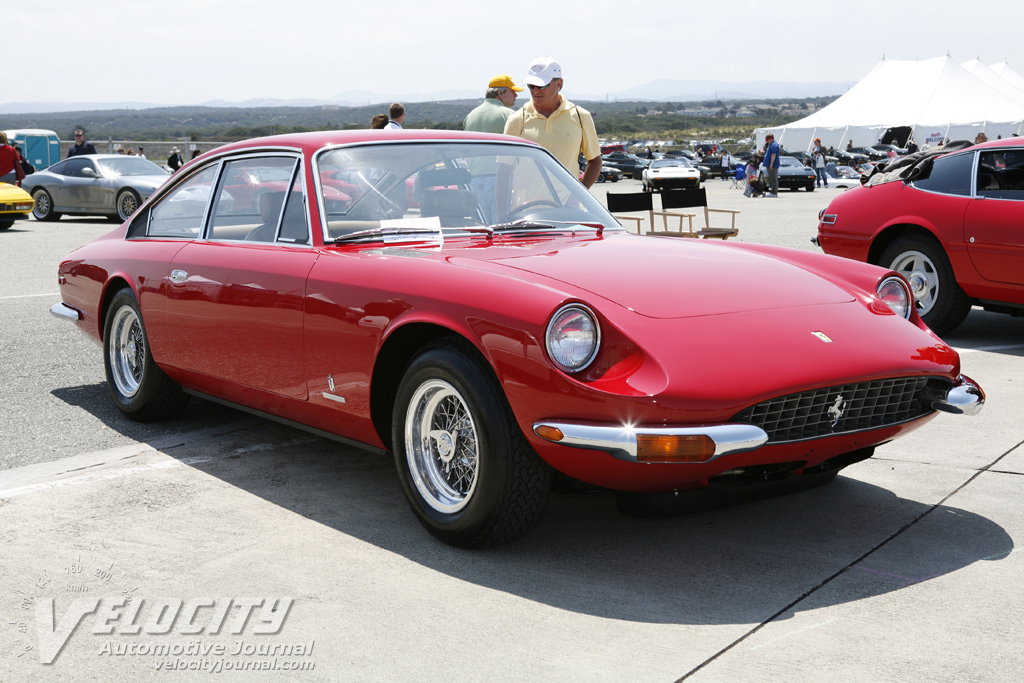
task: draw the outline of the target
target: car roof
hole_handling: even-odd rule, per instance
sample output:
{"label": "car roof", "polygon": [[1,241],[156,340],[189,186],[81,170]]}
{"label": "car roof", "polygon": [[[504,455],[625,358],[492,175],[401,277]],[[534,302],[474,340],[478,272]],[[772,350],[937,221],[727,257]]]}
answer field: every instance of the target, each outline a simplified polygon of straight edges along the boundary
{"label": "car roof", "polygon": [[371,142],[455,141],[477,140],[537,145],[518,137],[485,133],[419,129],[401,129],[381,130],[359,129],[361,130],[326,131],[286,134],[244,140],[219,147],[212,151],[217,155],[260,148],[298,148],[310,153],[322,148],[340,145]]}

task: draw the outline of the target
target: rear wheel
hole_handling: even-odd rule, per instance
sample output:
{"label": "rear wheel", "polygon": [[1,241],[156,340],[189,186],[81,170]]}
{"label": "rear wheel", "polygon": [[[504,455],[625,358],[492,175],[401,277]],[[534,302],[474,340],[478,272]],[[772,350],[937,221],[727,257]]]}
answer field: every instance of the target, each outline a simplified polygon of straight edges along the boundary
{"label": "rear wheel", "polygon": [[116,405],[126,416],[139,421],[151,421],[175,417],[180,414],[189,400],[189,396],[157,366],[152,357],[146,332],[138,304],[131,289],[125,288],[116,293],[107,311],[104,329],[104,355],[106,376],[109,390]]}
{"label": "rear wheel", "polygon": [[122,222],[126,220],[137,210],[141,203],[141,197],[136,191],[130,188],[126,188],[117,195],[116,201],[116,205],[118,217]]}
{"label": "rear wheel", "polygon": [[44,221],[55,221],[60,219],[61,215],[53,210],[53,205],[52,198],[45,189],[40,188],[31,193],[34,201],[33,210],[33,215],[37,220]]}
{"label": "rear wheel", "polygon": [[950,262],[940,244],[930,236],[912,234],[899,237],[885,249],[878,261],[878,265],[897,271],[909,281],[917,309],[926,325],[938,334],[950,332],[963,322],[970,310],[972,301],[956,281]]}
{"label": "rear wheel", "polygon": [[491,370],[474,349],[459,340],[428,346],[408,365],[396,397],[392,428],[392,441],[397,470],[407,498],[416,517],[430,533],[444,542],[461,547],[485,547],[512,541],[528,532],[542,516],[550,488],[551,470],[532,449],[517,424],[504,395]]}

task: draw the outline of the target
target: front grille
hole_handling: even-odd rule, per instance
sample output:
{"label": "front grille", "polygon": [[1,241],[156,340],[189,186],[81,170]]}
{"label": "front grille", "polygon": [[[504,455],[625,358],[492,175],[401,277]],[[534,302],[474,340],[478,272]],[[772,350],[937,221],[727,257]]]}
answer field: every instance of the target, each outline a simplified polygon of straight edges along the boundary
{"label": "front grille", "polygon": [[735,416],[732,421],[758,425],[769,435],[768,443],[783,443],[890,426],[918,418],[933,412],[928,385],[930,381],[944,381],[925,377],[914,377],[871,381],[814,390],[770,399],[746,409]]}

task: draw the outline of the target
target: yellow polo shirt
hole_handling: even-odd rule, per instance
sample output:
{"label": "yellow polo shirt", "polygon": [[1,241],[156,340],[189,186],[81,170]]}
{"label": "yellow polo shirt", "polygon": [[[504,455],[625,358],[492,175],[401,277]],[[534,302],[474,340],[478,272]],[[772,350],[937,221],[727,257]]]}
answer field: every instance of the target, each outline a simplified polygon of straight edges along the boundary
{"label": "yellow polo shirt", "polygon": [[531,100],[510,116],[505,125],[504,133],[520,137],[538,143],[549,151],[572,173],[578,177],[580,171],[578,158],[580,153],[588,160],[599,157],[601,153],[595,126],[591,115],[588,111],[573,104],[563,97],[558,108],[547,118],[537,112]]}

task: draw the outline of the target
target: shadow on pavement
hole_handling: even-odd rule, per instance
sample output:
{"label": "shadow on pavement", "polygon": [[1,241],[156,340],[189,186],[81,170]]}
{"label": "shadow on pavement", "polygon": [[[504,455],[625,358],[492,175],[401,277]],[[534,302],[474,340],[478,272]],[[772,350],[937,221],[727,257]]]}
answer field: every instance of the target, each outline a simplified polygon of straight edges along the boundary
{"label": "shadow on pavement", "polygon": [[[552,493],[545,516],[535,531],[516,543],[490,550],[468,551],[447,547],[430,536],[417,522],[406,504],[391,460],[269,422],[194,398],[182,420],[148,426],[127,421],[111,406],[103,385],[56,390],[54,394],[89,411],[113,429],[142,441],[166,441],[167,434],[232,420],[246,427],[227,431],[218,440],[163,449],[175,459],[215,456],[191,467],[323,526],[321,534],[341,533],[371,544],[453,578],[568,611],[602,618],[654,623],[703,624],[750,624],[780,611],[839,572],[856,572],[855,580],[843,590],[819,591],[814,606],[850,602],[887,593],[960,570],[976,562],[1003,559],[1014,547],[1005,530],[987,518],[949,506],[938,507],[901,498],[886,489],[841,475],[829,485],[781,497],[664,519],[641,519],[618,514],[613,493]],[[864,556],[916,519],[921,518],[895,542],[914,551],[897,553],[896,560]],[[870,459],[845,471],[882,465]],[[310,561],[317,561],[318,548],[310,548]],[[239,532],[239,543],[252,543]]]}

